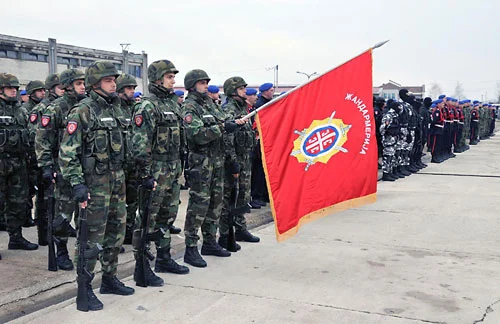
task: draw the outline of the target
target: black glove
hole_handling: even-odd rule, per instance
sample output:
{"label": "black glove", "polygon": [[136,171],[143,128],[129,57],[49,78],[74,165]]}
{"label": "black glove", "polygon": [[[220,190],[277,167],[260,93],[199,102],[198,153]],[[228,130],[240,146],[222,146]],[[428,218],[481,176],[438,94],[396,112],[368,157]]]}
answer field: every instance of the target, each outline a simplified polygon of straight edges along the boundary
{"label": "black glove", "polygon": [[53,179],[53,172],[51,167],[44,167],[42,171],[42,175],[43,181],[47,184],[49,184]]}
{"label": "black glove", "polygon": [[411,134],[408,134],[406,138],[406,141],[408,144],[412,142],[412,138]]}
{"label": "black glove", "polygon": [[232,162],[230,166],[230,170],[231,174],[239,174],[241,170],[240,164],[237,162]]}
{"label": "black glove", "polygon": [[151,176],[149,177],[143,178],[141,184],[145,189],[149,189],[150,190],[154,189],[154,185],[155,179]]}
{"label": "black glove", "polygon": [[233,121],[226,121],[224,124],[224,130],[228,133],[232,133],[236,131],[239,126],[238,124],[237,124]]}
{"label": "black glove", "polygon": [[74,199],[78,201],[80,203],[82,203],[88,200],[88,193],[89,195],[88,188],[83,184],[78,184],[74,186],[73,187],[73,195]]}

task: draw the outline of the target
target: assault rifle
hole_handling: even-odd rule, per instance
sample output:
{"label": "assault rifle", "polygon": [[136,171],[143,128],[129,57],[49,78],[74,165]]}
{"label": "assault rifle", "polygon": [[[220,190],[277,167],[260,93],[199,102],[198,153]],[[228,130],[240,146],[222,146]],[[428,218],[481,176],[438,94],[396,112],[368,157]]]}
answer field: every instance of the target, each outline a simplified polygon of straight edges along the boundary
{"label": "assault rifle", "polygon": [[87,270],[86,264],[88,260],[96,259],[99,254],[103,249],[101,245],[97,244],[94,248],[89,249],[87,245],[88,236],[88,232],[87,209],[83,207],[80,207],[79,216],[78,251],[77,274],[77,282],[78,288],[76,302],[77,306],[77,310],[84,311],[88,311],[88,289],[92,289],[91,285],[94,275]]}
{"label": "assault rifle", "polygon": [[[145,273],[149,267],[149,261],[153,261],[154,257],[149,250],[149,242],[154,241],[158,241],[165,235],[165,230],[161,228],[149,234],[151,212],[150,212],[153,195],[153,190],[146,190],[142,185],[139,189],[139,211],[141,218],[141,226],[140,230],[141,232],[139,245],[137,255],[136,264],[140,265],[137,269],[135,276],[136,285],[142,287],[147,287],[148,283],[145,277]],[[144,197],[147,193],[147,199],[144,203]]]}
{"label": "assault rifle", "polygon": [[[53,229],[54,207],[54,183],[51,181],[46,191],[47,195],[47,218],[48,216],[47,225],[47,231],[48,253],[48,271],[58,271],[55,252]],[[43,226],[40,223],[39,226]],[[41,221],[41,219],[38,220]]]}

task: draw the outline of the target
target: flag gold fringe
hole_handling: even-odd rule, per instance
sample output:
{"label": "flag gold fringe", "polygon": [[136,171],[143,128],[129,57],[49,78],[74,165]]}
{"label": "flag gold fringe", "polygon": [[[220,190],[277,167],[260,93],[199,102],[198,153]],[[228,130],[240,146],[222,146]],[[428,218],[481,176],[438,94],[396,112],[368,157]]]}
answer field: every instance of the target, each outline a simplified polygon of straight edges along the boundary
{"label": "flag gold fringe", "polygon": [[[264,147],[262,137],[261,138],[260,145],[263,167],[266,179],[266,183],[268,190],[272,215],[274,220],[276,237],[278,242],[282,242],[294,236],[302,225],[306,224],[329,215],[333,213],[337,213],[345,210],[362,206],[368,204],[376,203],[377,197],[376,192],[365,196],[352,199],[335,204],[310,213],[301,218],[296,226],[283,233],[279,233],[276,218],[276,213],[274,205],[274,200],[272,194],[264,151]],[[256,122],[260,137],[261,131],[261,126],[258,114],[256,116]]]}

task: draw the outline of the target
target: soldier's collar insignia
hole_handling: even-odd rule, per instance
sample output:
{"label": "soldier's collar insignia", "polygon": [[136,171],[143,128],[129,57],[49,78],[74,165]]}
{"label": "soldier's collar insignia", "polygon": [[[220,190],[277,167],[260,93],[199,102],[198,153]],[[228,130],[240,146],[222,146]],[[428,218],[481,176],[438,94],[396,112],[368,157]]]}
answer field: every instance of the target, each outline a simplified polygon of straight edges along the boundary
{"label": "soldier's collar insignia", "polygon": [[322,120],[313,120],[309,127],[301,131],[295,130],[294,133],[300,135],[293,143],[294,147],[291,156],[295,156],[300,163],[307,163],[305,170],[306,172],[312,164],[319,162],[326,164],[331,157],[340,152],[347,153],[348,151],[343,146],[347,140],[347,133],[352,125],[347,125],[340,119],[334,119],[335,113],[334,111],[331,116]]}

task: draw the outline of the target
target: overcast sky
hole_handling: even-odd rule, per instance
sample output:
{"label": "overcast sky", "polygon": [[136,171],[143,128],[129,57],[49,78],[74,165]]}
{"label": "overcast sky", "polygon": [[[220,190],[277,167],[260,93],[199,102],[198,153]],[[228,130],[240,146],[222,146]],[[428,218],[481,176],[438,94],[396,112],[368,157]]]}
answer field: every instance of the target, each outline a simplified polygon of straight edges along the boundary
{"label": "overcast sky", "polygon": [[0,13],[0,33],[39,40],[54,38],[60,43],[121,52],[120,43],[131,43],[129,50],[135,53],[148,52],[149,61],[166,58],[172,61],[180,71],[176,82],[182,85],[185,72],[195,68],[205,69],[212,78],[212,84],[221,84],[230,76],[239,75],[252,85],[274,80],[273,71],[265,68],[279,65],[279,84],[303,83],[307,78],[296,71],[321,73],[340,64],[386,38],[391,41],[374,52],[374,86],[393,80],[404,85],[425,85],[429,89],[432,82],[437,82],[446,94],[452,95],[458,80],[463,84],[464,92],[468,97],[480,99],[482,95],[492,99],[497,94],[497,82],[500,78],[500,42],[497,32],[500,28],[500,0],[420,0],[416,1],[396,0],[375,1],[369,0],[264,0],[154,1],[148,0],[94,1],[26,0],[11,6],[2,6]]}

